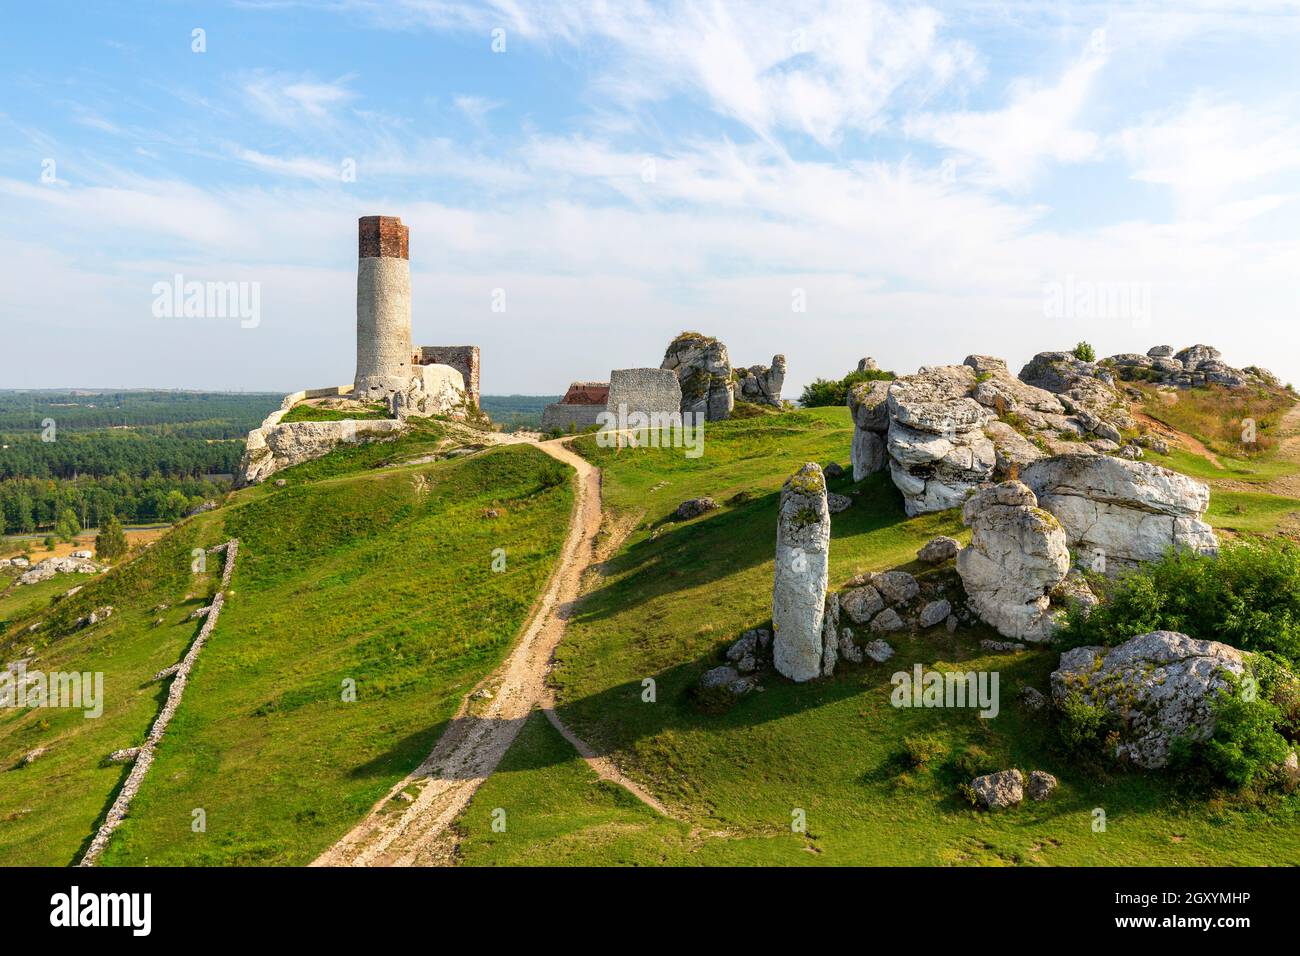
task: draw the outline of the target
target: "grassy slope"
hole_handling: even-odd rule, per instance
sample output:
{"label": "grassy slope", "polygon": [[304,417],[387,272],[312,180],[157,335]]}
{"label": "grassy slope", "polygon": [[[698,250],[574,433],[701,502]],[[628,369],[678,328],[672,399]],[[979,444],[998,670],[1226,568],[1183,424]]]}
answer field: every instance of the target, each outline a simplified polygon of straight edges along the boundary
{"label": "grassy slope", "polygon": [[[0,624],[0,659],[13,660],[34,644],[37,658],[28,669],[104,672],[104,713],[97,719],[86,719],[81,710],[47,708],[0,711],[0,853],[10,865],[66,865],[78,858],[125,777],[124,766],[101,766],[101,759],[116,749],[140,744],[157,712],[166,687],[148,682],[155,673],[177,661],[199,629],[187,616],[213,592],[212,571],[220,568],[217,560],[203,576],[191,573],[191,547],[216,543],[211,521],[205,516],[185,524],[133,561],[95,580],[65,575],[41,584],[15,589],[0,600],[0,618],[9,621],[7,633]],[[69,627],[76,618],[99,606],[113,605],[116,613],[104,623],[76,632]],[[42,745],[50,750],[28,767],[17,767],[22,754]],[[76,584],[85,585],[79,594],[52,605],[50,600]],[[38,618],[48,623],[31,635],[25,627]],[[150,610],[160,602],[172,605],[156,615]]]}
{"label": "grassy slope", "polygon": [[[240,536],[242,544],[231,597],[128,820],[111,842],[104,863],[305,863],[353,824],[388,787],[422,758],[463,695],[501,659],[546,581],[563,538],[573,496],[569,485],[544,490],[537,475],[552,460],[530,447],[502,448],[473,458],[378,469],[440,448],[446,429],[430,421],[399,442],[358,445],[284,472],[289,487],[260,486],[239,492],[226,507],[185,523],[140,557],[51,610],[49,599],[82,579],[16,589],[1,599],[0,649],[4,661],[92,607],[112,603],[118,610],[106,623],[37,648],[42,669],[105,670],[107,708],[98,721],[62,710],[0,711],[0,849],[12,863],[67,865],[78,856],[125,777],[126,767],[98,765],[109,751],[139,743],[157,712],[166,686],[146,683],[154,673],[178,660],[198,629],[186,616],[212,593],[211,574],[196,580],[190,569],[190,548]],[[52,750],[27,768],[15,769],[23,753],[43,744]],[[207,810],[207,834],[191,833],[191,810]],[[507,571],[491,573],[492,550],[506,548]],[[341,702],[342,678],[356,680],[357,702]],[[51,623],[31,637],[24,632],[35,613]],[[164,601],[173,607],[157,616],[149,610]]]}
{"label": "grassy slope", "polygon": [[[570,486],[543,490],[536,476],[546,457],[533,448],[514,446],[473,458],[333,480],[255,498],[225,514],[225,532],[241,539],[240,562],[220,625],[196,666],[186,698],[135,807],[104,859],[107,864],[299,864],[307,862],[350,828],[390,786],[423,758],[464,696],[505,654],[546,580],[559,550],[571,505]],[[207,833],[191,833],[191,809],[201,807],[207,813]],[[492,550],[507,551],[507,572],[491,572]],[[356,681],[357,701],[342,701],[342,681]],[[501,517],[487,519],[482,512],[495,504]]]}
{"label": "grassy slope", "polygon": [[[616,515],[646,511],[636,530],[611,562],[609,575],[583,604],[560,649],[557,676],[562,717],[677,810],[685,822],[664,821],[601,784],[544,722],[534,719],[498,774],[485,784],[460,820],[463,858],[469,864],[534,863],[643,863],[1100,864],[1291,863],[1300,855],[1299,797],[1289,797],[1265,811],[1189,797],[1165,777],[1079,769],[1055,752],[1049,721],[1014,704],[1022,683],[1045,689],[1058,655],[1047,651],[997,657],[978,649],[982,630],[934,631],[892,640],[899,654],[885,666],[841,664],[832,680],[797,686],[773,677],[721,717],[699,713],[686,692],[738,632],[763,622],[769,614],[777,488],[802,460],[844,459],[851,431],[844,409],[817,409],[776,418],[711,425],[705,457],[690,463],[677,452],[585,450],[605,469],[606,502]],[[893,486],[877,476],[854,508],[834,518],[831,581],[839,582],[858,570],[902,564],[932,534],[956,530],[952,513],[905,521]],[[889,702],[889,675],[914,663],[1000,672],[1002,712],[988,722],[967,711],[894,709]],[[1047,769],[1059,777],[1062,786],[1052,800],[996,815],[976,811],[957,798],[953,756],[974,745],[984,749],[995,768]],[[712,493],[720,502],[741,487],[759,490],[757,500],[680,525],[669,525],[656,541],[648,532],[685,497]],[[948,753],[920,770],[905,770],[898,758],[903,735],[931,733]],[[641,702],[641,681],[648,676],[657,681],[658,703]],[[491,833],[490,810],[507,809],[507,833]],[[793,809],[807,811],[807,835],[789,829]],[[1107,833],[1092,832],[1092,809],[1108,813]]]}

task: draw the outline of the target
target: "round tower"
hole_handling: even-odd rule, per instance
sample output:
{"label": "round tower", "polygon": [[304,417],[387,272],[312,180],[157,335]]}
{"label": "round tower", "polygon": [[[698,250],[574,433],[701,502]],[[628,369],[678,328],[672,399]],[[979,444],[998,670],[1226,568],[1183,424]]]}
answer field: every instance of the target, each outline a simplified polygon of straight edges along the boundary
{"label": "round tower", "polygon": [[357,366],[353,389],[358,398],[386,399],[395,392],[403,391],[409,382],[413,352],[411,341],[411,302],[408,239],[408,229],[398,217],[368,216],[359,218],[359,257],[357,279]]}

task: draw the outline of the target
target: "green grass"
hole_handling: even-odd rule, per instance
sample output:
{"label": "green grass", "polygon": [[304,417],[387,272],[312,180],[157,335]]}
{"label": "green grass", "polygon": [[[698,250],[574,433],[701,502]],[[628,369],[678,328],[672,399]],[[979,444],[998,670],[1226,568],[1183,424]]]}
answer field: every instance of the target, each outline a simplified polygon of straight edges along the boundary
{"label": "green grass", "polygon": [[385,419],[393,417],[383,403],[367,403],[367,410],[343,410],[329,408],[303,403],[295,406],[281,419],[281,423],[322,421],[365,420]]}
{"label": "green grass", "polygon": [[[1015,702],[1022,684],[1044,690],[1058,655],[1048,650],[998,656],[980,650],[986,628],[961,629],[950,637],[943,628],[891,638],[898,655],[886,665],[839,665],[834,678],[798,686],[769,674],[756,691],[719,716],[702,713],[688,697],[699,676],[743,630],[768,621],[778,487],[804,460],[845,460],[850,434],[847,411],[828,407],[747,422],[710,423],[704,457],[693,462],[665,449],[615,452],[577,444],[604,468],[605,500],[615,519],[635,520],[635,529],[608,564],[608,572],[582,603],[557,654],[558,713],[581,735],[674,809],[681,824],[649,815],[595,780],[537,719],[510,755],[506,773],[488,779],[460,819],[463,860],[470,865],[520,862],[746,864],[1290,864],[1300,855],[1299,796],[1280,797],[1263,806],[1190,794],[1167,776],[1078,766],[1058,753],[1050,715],[1025,711]],[[906,520],[892,483],[879,475],[865,483],[857,505],[832,520],[831,579],[837,585],[857,571],[903,564],[934,534],[960,532],[955,511]],[[890,705],[890,675],[915,664],[999,672],[1001,713],[985,721],[971,711],[896,709]],[[957,795],[956,756],[971,747],[983,749],[992,768],[1048,769],[1062,781],[1053,799],[995,815],[973,809]],[[707,494],[722,502],[738,489],[753,489],[755,498],[682,524],[664,520],[681,499]],[[903,761],[903,737],[921,734],[936,738],[947,754],[916,770]],[[507,834],[490,831],[491,809],[507,809]],[[807,833],[791,832],[792,811],[806,812]],[[641,701],[645,678],[656,681],[657,703]],[[1107,832],[1093,832],[1093,808],[1107,813]],[[841,493],[850,483],[841,478],[830,486]]]}
{"label": "green grass", "polygon": [[[186,523],[131,562],[91,581],[76,575],[83,588],[78,594],[50,606],[49,599],[73,586],[68,576],[13,591],[0,601],[0,615],[12,623],[0,643],[0,660],[14,660],[34,645],[36,657],[28,669],[104,673],[104,712],[98,719],[87,719],[81,710],[40,708],[0,709],[0,853],[10,865],[69,865],[79,857],[126,775],[124,766],[101,766],[101,760],[115,749],[139,745],[158,711],[166,686],[148,682],[155,673],[177,661],[198,631],[198,622],[187,620],[190,613],[209,599],[219,559],[212,562],[206,575],[191,572],[191,548],[215,543],[215,530],[208,515]],[[116,609],[107,621],[79,632],[71,628],[77,617],[106,604]],[[17,766],[23,754],[40,746],[50,750],[28,767]],[[25,627],[39,618],[47,623],[31,635]],[[156,614],[151,609],[162,602],[172,607]],[[156,627],[151,623],[160,616],[164,623]]]}
{"label": "green grass", "polygon": [[1260,484],[1291,474],[1297,470],[1297,466],[1293,463],[1269,456],[1247,459],[1235,458],[1225,455],[1216,455],[1222,467],[1217,467],[1205,457],[1173,446],[1168,454],[1162,455],[1147,450],[1145,460],[1164,466],[1213,484],[1217,481],[1229,479],[1255,484]]}
{"label": "green grass", "polygon": [[1212,492],[1206,519],[1217,531],[1228,531],[1239,534],[1272,535],[1284,526],[1290,528],[1293,534],[1300,526],[1300,500],[1270,494],[1216,489]]}
{"label": "green grass", "polygon": [[[239,564],[220,624],[195,667],[186,696],[129,817],[104,855],[105,864],[195,865],[303,864],[344,834],[397,780],[422,760],[469,689],[503,658],[547,579],[560,548],[573,498],[570,484],[542,488],[539,471],[552,460],[530,447],[516,445],[471,458],[291,487],[274,494],[252,497],[223,513],[225,534],[241,538]],[[190,826],[193,808],[206,810],[207,832],[195,834]],[[490,570],[495,547],[507,550],[507,571]],[[357,701],[343,701],[343,681],[356,681]]]}

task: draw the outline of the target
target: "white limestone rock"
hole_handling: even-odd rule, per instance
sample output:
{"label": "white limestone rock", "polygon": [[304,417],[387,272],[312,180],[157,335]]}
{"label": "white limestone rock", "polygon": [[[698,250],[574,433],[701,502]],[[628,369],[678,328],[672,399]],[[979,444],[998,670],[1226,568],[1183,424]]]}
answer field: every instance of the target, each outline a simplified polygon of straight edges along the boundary
{"label": "white limestone rock", "polygon": [[773,600],[773,662],[778,672],[796,682],[803,682],[823,675],[825,668],[823,620],[825,616],[830,532],[830,518],[825,481],[820,466],[807,462],[782,488],[778,521]]}
{"label": "white limestone rock", "polygon": [[1050,593],[1065,577],[1071,563],[1064,529],[1054,517],[1039,507],[1032,490],[1019,481],[1009,481],[979,490],[963,507],[962,520],[972,528],[972,543],[958,554],[956,564],[970,603],[983,620],[1007,638],[1039,642],[1051,639],[1056,622],[1050,608]]}
{"label": "white limestone rock", "polygon": [[1006,808],[1021,803],[1024,796],[1024,777],[1018,769],[1012,769],[978,777],[972,780],[970,787],[979,805],[987,809],[994,810]]}
{"label": "white limestone rock", "polygon": [[1107,569],[1160,558],[1169,548],[1215,554],[1219,544],[1210,526],[1202,520],[1210,502],[1208,485],[1152,463],[1128,461],[1112,457],[1064,455],[1038,461],[1021,471],[1021,480],[1035,492],[1040,506],[1054,515],[1064,527],[1069,545],[1085,555],[1103,555]]}

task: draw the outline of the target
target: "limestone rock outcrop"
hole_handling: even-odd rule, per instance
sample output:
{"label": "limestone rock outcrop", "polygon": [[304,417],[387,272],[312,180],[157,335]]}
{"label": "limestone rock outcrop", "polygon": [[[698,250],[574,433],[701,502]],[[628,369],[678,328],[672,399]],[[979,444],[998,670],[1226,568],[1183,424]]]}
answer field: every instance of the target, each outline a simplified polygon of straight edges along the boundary
{"label": "limestone rock outcrop", "polygon": [[1055,627],[1049,594],[1066,576],[1070,563],[1065,531],[1054,517],[1039,507],[1032,489],[1018,481],[1009,481],[978,490],[963,507],[962,520],[972,528],[972,542],[957,555],[957,568],[970,603],[981,618],[1006,638],[1039,642],[1052,638]]}
{"label": "limestone rock outcrop", "polygon": [[1118,568],[1138,562],[1158,559],[1169,549],[1214,553],[1219,545],[1211,527],[1202,520],[1209,503],[1209,486],[1192,478],[1154,464],[1105,456],[1064,455],[1040,460],[1020,471],[1021,480],[1036,494],[1040,506],[1055,516],[1064,527],[1069,545],[1079,551],[1086,565],[1103,571],[1113,564]]}
{"label": "limestone rock outcrop", "polygon": [[1082,361],[1067,351],[1038,352],[1020,371],[1019,378],[1025,383],[1055,394],[1068,414],[1088,413],[1096,420],[1106,422],[1119,430],[1133,428],[1134,423],[1120,394],[1115,385],[1115,377],[1112,371],[1102,363]]}
{"label": "limestone rock outcrop", "polygon": [[739,398],[752,403],[780,407],[782,390],[787,370],[787,363],[784,355],[774,355],[770,366],[756,365],[737,371]]}
{"label": "limestone rock outcrop", "polygon": [[676,372],[682,394],[680,411],[684,413],[699,413],[709,421],[727,419],[734,407],[735,391],[730,358],[726,346],[715,338],[692,332],[684,332],[670,343],[660,368]]}
{"label": "limestone rock outcrop", "polygon": [[828,555],[831,525],[825,480],[819,465],[808,462],[784,484],[781,494],[777,533],[772,616],[773,624],[773,660],[777,672],[798,683],[827,674],[825,661],[828,651],[833,664],[837,636],[832,633],[828,648],[823,626],[825,617],[828,576]]}
{"label": "limestone rock outcrop", "polygon": [[978,805],[991,810],[1003,809],[1021,803],[1024,796],[1024,777],[1018,769],[1012,769],[977,777],[969,785]]}
{"label": "limestone rock outcrop", "polygon": [[885,437],[889,427],[888,403],[889,381],[876,380],[857,383],[850,387],[848,394],[848,404],[855,427],[852,440],[851,455],[854,481],[860,481],[869,475],[885,469],[886,464]]}
{"label": "limestone rock outcrop", "polygon": [[1115,648],[1081,647],[1062,653],[1059,668],[1051,674],[1052,697],[1059,706],[1070,694],[1078,693],[1087,703],[1103,706],[1116,717],[1121,729],[1115,755],[1148,769],[1166,766],[1172,741],[1183,738],[1202,742],[1214,732],[1213,699],[1220,690],[1229,686],[1231,674],[1239,677],[1246,672],[1244,653],[1220,642],[1198,640],[1172,631],[1155,631],[1135,637]]}
{"label": "limestone rock outcrop", "polygon": [[69,557],[51,557],[43,560],[20,575],[15,582],[19,585],[33,584],[52,579],[58,574],[65,573],[96,574],[105,569],[91,560]]}
{"label": "limestone rock outcrop", "polygon": [[406,429],[405,423],[397,419],[376,419],[311,422],[307,421],[265,425],[249,433],[238,479],[239,486],[257,484],[273,474],[288,467],[323,456],[341,444],[396,436]]}
{"label": "limestone rock outcrop", "polygon": [[904,496],[905,511],[910,516],[954,507],[965,501],[968,491],[991,477],[997,460],[993,443],[984,433],[983,426],[994,417],[970,395],[976,384],[976,373],[967,366],[941,366],[921,369],[917,374],[898,379],[889,386],[887,405],[890,420],[886,443],[891,477]]}
{"label": "limestone rock outcrop", "polygon": [[1197,344],[1175,352],[1173,346],[1163,345],[1152,347],[1146,354],[1127,353],[1111,356],[1103,362],[1114,367],[1119,377],[1124,380],[1148,381],[1185,388],[1210,385],[1238,388],[1248,386],[1278,387],[1280,383],[1274,375],[1265,369],[1254,366],[1238,369],[1225,364],[1218,349],[1207,345]]}
{"label": "limestone rock outcrop", "polygon": [[425,417],[463,413],[466,401],[466,388],[463,374],[451,366],[438,364],[412,366],[404,389],[394,391],[388,398],[390,411],[396,419],[410,416]]}

